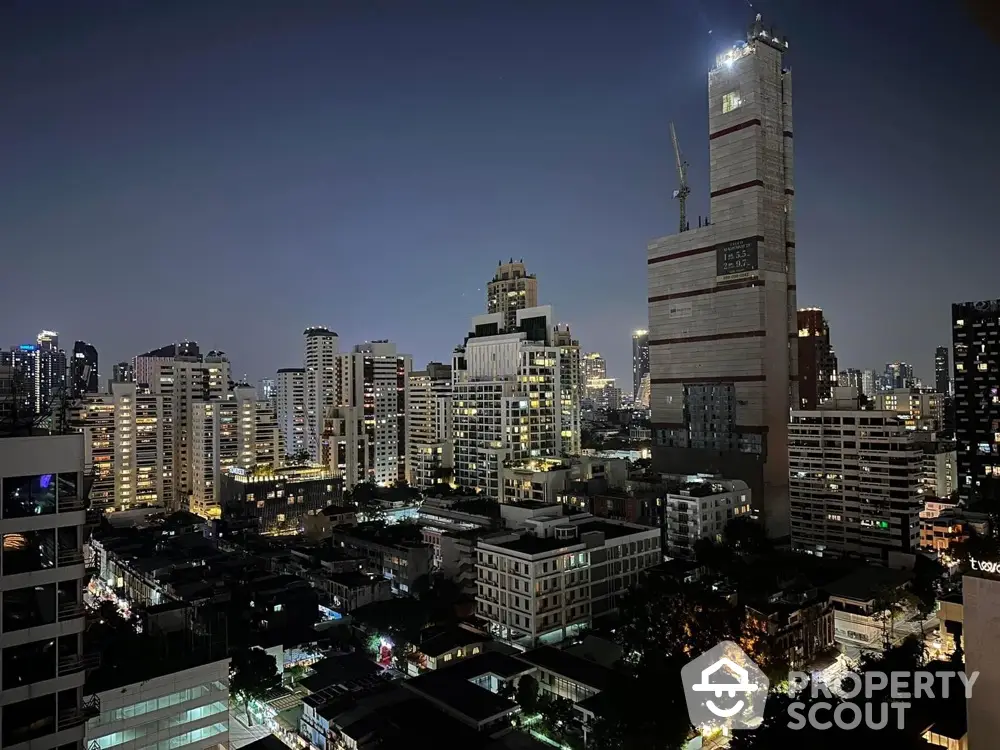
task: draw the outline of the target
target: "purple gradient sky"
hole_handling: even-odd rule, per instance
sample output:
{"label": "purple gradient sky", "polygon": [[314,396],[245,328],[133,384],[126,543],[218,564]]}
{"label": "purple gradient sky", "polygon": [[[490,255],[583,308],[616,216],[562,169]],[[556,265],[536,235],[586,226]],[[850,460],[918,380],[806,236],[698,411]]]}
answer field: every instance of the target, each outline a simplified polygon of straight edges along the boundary
{"label": "purple gradient sky", "polygon": [[[41,327],[59,330],[66,349],[79,337],[99,347],[103,378],[113,362],[184,337],[229,352],[235,373],[257,378],[301,362],[302,328],[321,323],[338,330],[345,344],[390,337],[420,365],[431,359],[446,360],[484,304],[484,286],[499,258],[523,258],[539,279],[540,296],[590,349],[605,353],[611,374],[630,384],[630,331],[646,322],[646,242],[675,228],[676,212],[668,123],[673,118],[692,169],[692,215],[707,211],[706,75],[716,53],[741,37],[751,13],[746,0],[336,0],[172,0],[168,2],[13,0],[0,9],[3,115],[0,119],[0,228],[5,262],[0,307],[0,345],[28,342]],[[996,146],[995,48],[954,9],[928,0],[757,1],[754,8],[789,35],[796,82],[798,302],[826,309],[842,367],[873,367],[904,358],[929,380],[934,347],[949,342],[950,301],[999,297],[996,231],[1000,153]]]}

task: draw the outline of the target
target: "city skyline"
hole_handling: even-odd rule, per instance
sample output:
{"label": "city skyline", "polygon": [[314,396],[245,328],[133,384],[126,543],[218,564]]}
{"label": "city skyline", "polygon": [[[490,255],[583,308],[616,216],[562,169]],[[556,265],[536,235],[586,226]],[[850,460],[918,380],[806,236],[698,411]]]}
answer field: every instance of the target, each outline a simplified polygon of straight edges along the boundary
{"label": "city skyline", "polygon": [[[101,379],[110,378],[110,364],[183,337],[228,352],[236,373],[254,380],[298,363],[301,330],[327,324],[350,343],[387,337],[412,354],[416,364],[446,360],[465,334],[466,321],[485,307],[485,288],[498,259],[522,258],[586,350],[604,353],[611,377],[629,382],[631,331],[647,327],[644,248],[676,224],[675,182],[667,123],[675,121],[691,174],[690,219],[707,212],[704,76],[715,56],[743,34],[748,12],[743,3],[638,2],[622,8],[595,3],[477,5],[461,12],[444,2],[383,17],[356,4],[273,17],[261,4],[243,4],[238,15],[219,6],[180,2],[130,9],[66,7],[67,25],[54,31],[46,12],[25,4],[13,11],[22,32],[6,52],[19,69],[0,134],[20,147],[5,160],[11,177],[0,192],[0,222],[22,262],[7,272],[10,292],[0,303],[0,344],[17,345],[49,326],[66,340],[90,340],[101,354]],[[802,93],[797,102],[798,305],[824,308],[841,367],[880,368],[885,361],[910,361],[925,384],[932,381],[934,348],[948,343],[950,303],[996,297],[982,268],[989,239],[974,217],[985,214],[996,155],[985,147],[987,117],[970,117],[946,149],[938,133],[958,127],[988,73],[973,61],[985,54],[987,41],[958,13],[932,13],[907,5],[777,8],[758,8],[790,38],[789,60]],[[962,38],[950,53],[966,74],[954,79],[909,53],[912,38]],[[915,92],[915,80],[937,81],[944,93],[933,107]],[[47,279],[46,313],[27,315],[39,277]],[[375,304],[374,288],[401,304]],[[116,294],[83,293],[107,286],[111,272]],[[399,270],[363,281],[370,268]],[[942,215],[974,220],[941,222]]]}

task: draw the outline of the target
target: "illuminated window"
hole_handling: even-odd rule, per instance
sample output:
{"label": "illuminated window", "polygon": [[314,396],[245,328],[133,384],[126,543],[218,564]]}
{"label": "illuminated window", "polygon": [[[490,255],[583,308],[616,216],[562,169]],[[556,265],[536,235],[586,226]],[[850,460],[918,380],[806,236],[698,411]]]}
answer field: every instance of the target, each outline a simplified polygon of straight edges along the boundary
{"label": "illuminated window", "polygon": [[723,113],[728,113],[740,107],[742,103],[740,95],[738,91],[732,91],[723,95]]}

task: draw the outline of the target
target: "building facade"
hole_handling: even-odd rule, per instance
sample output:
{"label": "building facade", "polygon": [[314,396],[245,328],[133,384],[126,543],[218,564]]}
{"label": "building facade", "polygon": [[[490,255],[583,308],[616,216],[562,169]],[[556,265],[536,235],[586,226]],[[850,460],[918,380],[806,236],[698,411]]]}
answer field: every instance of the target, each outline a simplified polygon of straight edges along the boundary
{"label": "building facade", "polygon": [[879,392],[873,397],[875,410],[894,412],[908,429],[936,433],[944,429],[944,397],[932,389],[916,388],[898,388]]}
{"label": "building facade", "polygon": [[66,351],[59,349],[59,333],[52,331],[42,330],[36,338],[34,382],[35,393],[34,398],[36,414],[50,414],[57,409],[59,400],[69,395],[67,386],[68,366]]}
{"label": "building facade", "polygon": [[411,487],[427,488],[448,479],[453,469],[452,410],[452,366],[431,362],[424,370],[411,372],[409,376],[407,404],[407,480]]}
{"label": "building facade", "polygon": [[751,495],[746,483],[739,480],[728,481],[707,477],[690,476],[673,478],[671,490],[663,498],[665,509],[664,518],[666,547],[666,554],[672,558],[694,559],[696,554],[696,543],[702,539],[719,543],[723,542],[726,526],[732,519],[750,514],[751,508]]}
{"label": "building facade", "polygon": [[935,367],[935,391],[943,396],[951,395],[951,373],[949,363],[949,348],[945,346],[935,348],[934,369]]}
{"label": "building facade", "polygon": [[830,328],[820,308],[804,308],[797,311],[798,329],[797,345],[798,349],[798,375],[799,409],[816,409],[824,401],[830,398],[833,388],[838,385],[837,359],[830,340]]}
{"label": "building facade", "polygon": [[709,77],[711,220],[702,226],[654,241],[648,250],[650,368],[652,392],[653,470],[668,474],[703,473],[746,481],[769,535],[782,538],[788,534],[788,412],[797,403],[797,348],[788,345],[798,332],[795,277],[792,87],[791,73],[782,66],[787,43],[765,31],[759,19],[750,29],[747,40],[719,57]]}
{"label": "building facade", "polygon": [[832,401],[819,410],[792,412],[789,430],[790,449],[791,539],[793,548],[821,556],[856,556],[874,560],[885,560],[889,552],[913,553],[919,547],[919,514],[923,507],[921,488],[923,452],[915,434],[907,429],[892,412],[862,411],[853,390],[837,388]]}
{"label": "building facade", "polygon": [[78,397],[86,393],[96,393],[100,392],[98,369],[98,352],[94,346],[86,342],[76,341],[73,348],[72,359],[70,363],[70,392],[72,397]]}
{"label": "building facade", "polygon": [[994,507],[1000,507],[1000,430],[1000,300],[952,304],[954,372],[954,401],[960,498],[968,505],[983,501]]}
{"label": "building facade", "polygon": [[325,416],[328,410],[342,403],[343,385],[340,378],[339,357],[339,338],[337,334],[322,326],[314,326],[305,330],[304,394],[305,412],[305,449],[313,462],[320,462],[322,458],[322,437]]}
{"label": "building facade", "polygon": [[633,398],[638,400],[643,378],[650,374],[649,330],[638,330],[633,333],[632,340]]}
{"label": "building facade", "polygon": [[488,314],[497,313],[501,315],[507,329],[516,327],[516,315],[518,310],[537,307],[538,301],[537,278],[533,275],[529,275],[523,262],[511,260],[507,263],[499,263],[493,278],[487,285],[487,304],[486,309]]}
{"label": "building facade", "polygon": [[329,506],[342,504],[342,481],[334,477],[325,466],[283,467],[272,471],[255,472],[237,467],[231,468],[220,476],[220,492],[222,516],[227,519],[256,521],[260,534],[293,534],[303,530],[306,516],[315,516]]}
{"label": "building facade", "polygon": [[305,380],[305,368],[284,368],[277,371],[275,384],[277,420],[287,455],[295,456],[307,451],[306,427]]}

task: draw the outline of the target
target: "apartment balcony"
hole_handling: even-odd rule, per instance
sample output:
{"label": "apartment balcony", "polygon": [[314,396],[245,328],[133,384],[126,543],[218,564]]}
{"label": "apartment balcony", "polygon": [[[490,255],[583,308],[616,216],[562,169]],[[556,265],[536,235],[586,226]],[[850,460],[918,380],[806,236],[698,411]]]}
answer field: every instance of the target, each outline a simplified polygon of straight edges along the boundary
{"label": "apartment balcony", "polygon": [[82,671],[91,671],[98,668],[101,662],[100,654],[95,652],[83,655],[73,655],[60,658],[58,662],[58,676],[65,676],[78,673]]}
{"label": "apartment balcony", "polygon": [[57,618],[59,622],[67,621],[84,617],[85,613],[85,608],[82,602],[69,602],[60,604],[57,611]]}
{"label": "apartment balcony", "polygon": [[83,564],[83,551],[77,548],[61,549],[57,554],[57,565],[61,567],[70,565]]}
{"label": "apartment balcony", "polygon": [[57,725],[57,730],[60,731],[82,725],[89,719],[100,715],[101,708],[99,696],[95,695],[85,698],[82,704],[79,708],[73,708],[64,710],[59,713]]}

